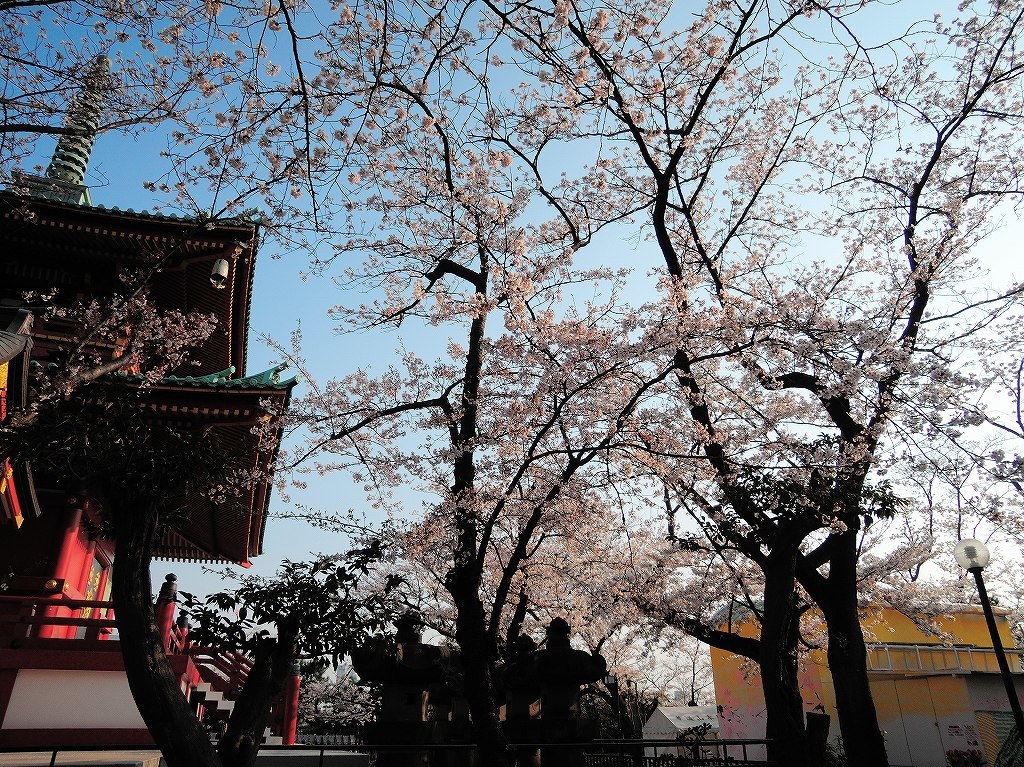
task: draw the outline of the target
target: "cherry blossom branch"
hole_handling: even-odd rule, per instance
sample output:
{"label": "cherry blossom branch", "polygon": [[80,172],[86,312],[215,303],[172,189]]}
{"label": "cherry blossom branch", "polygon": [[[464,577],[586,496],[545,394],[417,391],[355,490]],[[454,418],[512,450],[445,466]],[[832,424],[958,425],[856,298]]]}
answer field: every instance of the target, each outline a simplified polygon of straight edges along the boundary
{"label": "cherry blossom branch", "polygon": [[310,98],[298,46],[298,37],[287,2],[281,2],[277,7],[281,10],[291,39],[293,60],[295,64],[301,95],[301,103],[304,117],[303,122],[303,127],[305,135],[305,160],[307,184],[307,189],[310,195],[310,201],[315,227],[320,228],[318,215],[317,194],[315,189],[312,162],[312,144],[310,122]]}
{"label": "cherry blossom branch", "polygon": [[450,403],[447,399],[448,391],[432,399],[403,403],[393,406],[379,409],[342,429],[333,431],[325,437],[315,443],[285,468],[290,469],[296,468],[310,457],[332,442],[341,440],[349,437],[375,422],[403,413],[427,409],[436,408],[449,415],[453,412]]}
{"label": "cherry blossom branch", "polygon": [[[641,385],[617,412],[614,423],[608,434],[592,447],[581,449],[576,455],[571,455],[561,471],[558,481],[553,484],[540,502],[534,506],[526,523],[517,536],[515,545],[504,568],[496,590],[490,614],[489,629],[494,637],[499,627],[499,617],[504,608],[514,574],[526,556],[528,545],[543,518],[545,510],[560,496],[564,488],[580,468],[591,462],[600,454],[607,450],[616,434],[633,414],[648,391],[657,387],[673,373],[673,366],[669,366]],[[492,512],[489,523],[485,528],[485,541],[497,518],[497,514]],[[500,507],[510,495],[507,490],[496,508]]]}

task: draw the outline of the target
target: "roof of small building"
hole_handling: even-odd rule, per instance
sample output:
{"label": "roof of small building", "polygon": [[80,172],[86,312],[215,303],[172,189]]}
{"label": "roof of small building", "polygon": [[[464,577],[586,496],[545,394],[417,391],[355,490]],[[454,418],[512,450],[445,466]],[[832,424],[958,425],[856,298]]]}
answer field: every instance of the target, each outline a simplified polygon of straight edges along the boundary
{"label": "roof of small building", "polygon": [[710,705],[691,706],[683,705],[659,705],[652,716],[653,720],[659,711],[679,732],[703,725],[711,725],[711,731],[718,732],[718,716],[717,705]]}
{"label": "roof of small building", "polygon": [[0,330],[0,364],[7,362],[24,351],[29,340],[28,336],[3,330]]}

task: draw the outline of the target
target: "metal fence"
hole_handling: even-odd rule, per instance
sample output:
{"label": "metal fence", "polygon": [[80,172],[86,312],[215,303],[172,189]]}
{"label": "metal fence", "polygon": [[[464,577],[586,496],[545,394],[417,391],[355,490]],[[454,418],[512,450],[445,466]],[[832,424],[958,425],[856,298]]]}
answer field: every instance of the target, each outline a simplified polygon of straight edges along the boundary
{"label": "metal fence", "polygon": [[711,757],[700,757],[696,759],[680,756],[637,757],[613,755],[604,755],[586,754],[586,767],[737,767],[741,765],[756,765],[764,767],[768,762],[756,762],[740,761],[730,758],[726,759]]}
{"label": "metal fence", "polygon": [[297,742],[302,745],[329,746],[360,746],[363,742],[361,734],[357,733],[327,734],[304,734],[300,732],[297,736]]}
{"label": "metal fence", "polygon": [[586,767],[738,767],[742,765],[757,765],[763,767],[769,763],[762,761],[755,761],[738,760],[731,757],[701,756],[696,757],[663,755],[659,756],[639,756],[608,754],[585,754]]}
{"label": "metal fence", "polygon": [[[669,740],[597,741],[587,748],[586,761],[587,767],[709,767],[755,765],[766,767],[775,763],[767,761],[767,739],[710,739],[681,741]],[[664,752],[656,756],[646,754],[652,750]],[[599,747],[603,753],[596,752]]]}
{"label": "metal fence", "polygon": [[[540,749],[553,751],[568,750],[583,751],[586,767],[741,767],[748,765],[771,767],[775,764],[755,757],[754,749],[763,750],[768,742],[764,740],[714,740],[683,743],[665,740],[647,741],[643,740],[621,741],[602,740],[590,742],[549,744],[532,743],[510,744],[509,749],[522,752]],[[331,752],[373,753],[378,751],[436,753],[474,750],[474,744],[313,744],[308,743],[291,746],[262,746],[261,752],[281,752],[310,754],[322,765]],[[0,753],[27,753],[46,754],[52,767],[62,764],[64,759],[73,757],[74,752],[97,752],[156,751],[154,744],[130,744],[102,745],[90,744],[55,747],[0,747]],[[638,751],[653,747],[678,749],[682,753],[657,756],[641,756]],[[76,758],[73,763],[82,763]]]}

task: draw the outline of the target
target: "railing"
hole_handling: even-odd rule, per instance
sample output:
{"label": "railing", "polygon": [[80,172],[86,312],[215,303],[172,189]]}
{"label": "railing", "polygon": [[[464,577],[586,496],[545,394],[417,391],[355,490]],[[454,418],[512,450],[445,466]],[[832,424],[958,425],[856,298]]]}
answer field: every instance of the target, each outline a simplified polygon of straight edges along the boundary
{"label": "railing", "polygon": [[189,630],[187,622],[174,624],[168,634],[166,652],[170,655],[176,655],[185,654],[190,646],[188,638]]}
{"label": "railing", "polygon": [[360,746],[363,741],[361,733],[317,734],[304,734],[300,732],[297,736],[298,743],[308,746]]}
{"label": "railing", "polygon": [[[103,640],[111,638],[116,629],[113,617],[113,602],[108,600],[78,599],[59,594],[50,594],[42,596],[0,594],[0,642],[7,647],[23,647],[37,640]],[[216,691],[224,693],[241,688],[251,668],[251,660],[240,653],[221,653],[208,648],[193,646],[189,640],[187,623],[174,625],[169,633],[166,651],[169,656],[188,655],[202,677]],[[108,642],[110,651],[119,649],[117,642]]]}
{"label": "railing", "polygon": [[[11,595],[0,595],[0,635],[15,640],[23,640],[28,638],[73,639],[97,640],[106,638],[114,631],[115,625],[111,616],[113,605],[110,601],[90,599],[76,599],[59,596],[34,597]],[[76,629],[68,636],[70,627]],[[77,631],[84,626],[84,632]]]}
{"label": "railing", "polygon": [[585,754],[586,767],[738,767],[742,765],[758,765],[758,767],[766,767],[767,763],[763,761],[749,761],[745,758],[738,760],[733,757],[725,757],[714,754],[709,754],[693,756],[671,755],[651,756],[642,756],[611,754]]}
{"label": "railing", "polygon": [[204,681],[209,683],[217,692],[225,693],[241,689],[245,682],[252,666],[251,660],[243,654],[232,652],[222,652],[207,648],[195,646],[188,646],[183,652],[190,656],[195,666],[199,669]]}
{"label": "railing", "polygon": [[[963,646],[878,644],[869,644],[867,666],[869,671],[882,672],[932,673],[971,672],[999,673],[998,663],[993,649]],[[1006,650],[1006,656],[1012,673],[1024,673],[1024,649],[1011,648]]]}
{"label": "railing", "polygon": [[[708,767],[754,765],[766,767],[775,763],[767,761],[766,751],[769,741],[762,739],[709,739],[705,740],[635,740],[595,741],[587,746],[586,767]],[[675,751],[654,756],[640,755],[637,750],[652,749]],[[600,747],[604,753],[594,753]],[[609,753],[613,748],[617,753]]]}
{"label": "railing", "polygon": [[[59,579],[22,578],[5,580],[0,585],[0,649],[54,649],[58,648],[119,651],[112,600],[74,598],[64,592],[64,581]],[[251,660],[243,654],[195,646],[190,640],[187,620],[174,621],[175,604],[157,601],[157,617],[167,654],[182,684],[194,690],[204,682],[229,701],[244,685],[252,666]]]}
{"label": "railing", "polygon": [[[625,753],[587,753],[585,757],[587,767],[741,767],[747,766],[770,767],[776,763],[763,760],[749,760],[735,757],[699,756],[695,757],[681,756],[642,757]],[[319,745],[261,746],[260,752],[308,753],[319,756],[319,764],[324,765],[327,752],[344,752],[371,753],[379,751],[398,752],[463,752],[476,750],[475,744],[373,744],[368,745],[334,746]],[[129,750],[156,751],[152,744],[140,744],[94,745],[71,745],[55,748],[0,747],[0,753],[38,753],[50,756],[50,765],[56,765],[58,755],[79,752],[125,751]],[[673,741],[599,741],[604,747],[617,747],[621,744],[622,749],[656,745],[660,747],[692,745],[734,749],[767,745],[766,740],[712,740],[683,744]],[[553,744],[510,744],[511,749],[529,751],[539,748],[578,750],[593,750],[595,743]]]}

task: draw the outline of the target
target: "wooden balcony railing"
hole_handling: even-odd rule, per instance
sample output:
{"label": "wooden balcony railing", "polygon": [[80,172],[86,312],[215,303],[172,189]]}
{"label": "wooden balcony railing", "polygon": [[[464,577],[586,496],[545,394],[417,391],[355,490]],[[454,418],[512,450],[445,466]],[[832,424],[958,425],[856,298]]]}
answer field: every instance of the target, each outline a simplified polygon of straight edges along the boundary
{"label": "wooden balcony railing", "polygon": [[[90,649],[103,648],[118,651],[112,601],[70,598],[66,595],[49,593],[45,595],[0,594],[0,647],[19,648],[42,644],[50,645],[50,640],[72,642],[78,640],[108,640],[101,645],[89,644]],[[241,688],[251,668],[251,660],[243,654],[196,646],[189,639],[188,622],[178,620],[167,634],[166,652],[170,656],[188,656],[203,680],[218,692],[227,693]]]}
{"label": "wooden balcony railing", "polygon": [[208,682],[214,690],[224,693],[240,690],[244,683],[252,666],[251,660],[246,656],[240,653],[228,652],[221,652],[208,648],[191,646],[185,651],[195,665],[199,669],[204,681]]}
{"label": "wooden balcony railing", "polygon": [[95,640],[107,639],[115,629],[112,602],[92,599],[76,599],[58,595],[38,596],[0,595],[0,637],[10,637],[9,642],[38,638],[38,639]]}

